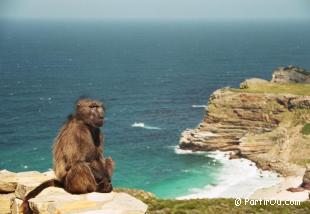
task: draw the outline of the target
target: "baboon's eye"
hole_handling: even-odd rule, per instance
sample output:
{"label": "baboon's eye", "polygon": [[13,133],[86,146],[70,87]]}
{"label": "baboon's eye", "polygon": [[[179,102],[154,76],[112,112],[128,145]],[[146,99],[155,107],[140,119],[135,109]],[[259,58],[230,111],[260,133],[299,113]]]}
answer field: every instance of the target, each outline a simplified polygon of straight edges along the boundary
{"label": "baboon's eye", "polygon": [[88,107],[93,108],[97,108],[99,106],[95,104],[92,104]]}

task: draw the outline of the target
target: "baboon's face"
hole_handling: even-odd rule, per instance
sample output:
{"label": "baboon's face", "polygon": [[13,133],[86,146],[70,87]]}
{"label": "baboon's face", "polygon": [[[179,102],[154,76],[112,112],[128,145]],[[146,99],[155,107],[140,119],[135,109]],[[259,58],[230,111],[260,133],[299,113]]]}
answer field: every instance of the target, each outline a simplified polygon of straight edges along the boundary
{"label": "baboon's face", "polygon": [[92,121],[94,127],[99,127],[103,126],[104,120],[104,111],[102,103],[96,102],[94,102],[89,105],[90,111],[90,121]]}
{"label": "baboon's face", "polygon": [[85,123],[93,127],[99,127],[103,126],[104,121],[105,111],[103,104],[100,101],[88,99],[81,99],[83,100],[79,100],[77,104],[77,115],[78,115],[82,118]]}

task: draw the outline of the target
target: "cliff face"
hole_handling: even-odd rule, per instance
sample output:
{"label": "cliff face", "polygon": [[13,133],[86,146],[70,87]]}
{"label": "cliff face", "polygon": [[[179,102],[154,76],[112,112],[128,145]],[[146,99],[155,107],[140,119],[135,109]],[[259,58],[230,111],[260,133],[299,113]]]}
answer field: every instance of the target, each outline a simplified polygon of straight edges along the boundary
{"label": "cliff face", "polygon": [[310,162],[310,136],[302,132],[303,127],[310,122],[310,84],[294,84],[283,82],[279,84],[259,79],[251,79],[245,81],[240,85],[240,89],[232,89],[228,88],[215,91],[210,97],[203,121],[194,129],[185,130],[182,134],[180,141],[180,148],[184,149],[212,151],[212,150],[231,151],[231,157],[245,157],[254,161],[263,169],[273,169],[285,175],[299,175],[303,173],[303,168],[305,164]]}

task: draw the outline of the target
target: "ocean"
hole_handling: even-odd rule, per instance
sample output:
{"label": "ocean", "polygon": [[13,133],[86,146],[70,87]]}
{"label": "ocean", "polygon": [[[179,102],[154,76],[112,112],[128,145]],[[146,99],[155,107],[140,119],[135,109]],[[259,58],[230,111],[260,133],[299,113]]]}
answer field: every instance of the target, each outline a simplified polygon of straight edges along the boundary
{"label": "ocean", "polygon": [[[176,148],[181,132],[187,128],[194,128],[202,119],[209,96],[216,89],[227,86],[236,87],[246,78],[256,77],[270,79],[272,70],[280,66],[293,64],[310,69],[310,21],[293,22],[251,22],[157,21],[72,21],[0,20],[0,169],[6,169],[17,172],[33,170],[46,171],[52,168],[51,147],[55,136],[68,115],[73,111],[74,102],[81,96],[88,96],[102,100],[107,108],[106,121],[103,130],[105,137],[105,156],[112,156],[116,163],[116,169],[113,179],[114,186],[142,189],[155,193],[158,197],[165,198],[187,197],[214,187],[207,195],[222,196],[217,193],[228,191],[223,189],[232,178],[237,178],[239,173],[224,156],[219,158],[219,154],[183,152]],[[246,159],[234,165],[247,164],[241,173],[249,174],[250,181],[259,180],[256,171]],[[267,174],[263,183],[270,184],[276,180],[274,175]]]}

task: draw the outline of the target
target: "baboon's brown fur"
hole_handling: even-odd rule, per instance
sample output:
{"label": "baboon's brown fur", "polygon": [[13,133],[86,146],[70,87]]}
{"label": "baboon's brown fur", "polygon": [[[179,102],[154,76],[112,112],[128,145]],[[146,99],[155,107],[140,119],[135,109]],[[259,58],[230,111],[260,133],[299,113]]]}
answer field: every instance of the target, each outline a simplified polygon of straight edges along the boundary
{"label": "baboon's brown fur", "polygon": [[55,140],[53,147],[53,161],[54,169],[57,179],[53,179],[45,182],[40,185],[32,191],[28,193],[21,207],[22,212],[27,214],[32,212],[29,206],[28,200],[36,196],[45,188],[50,186],[63,187],[68,193],[78,194],[92,192],[99,192],[106,193],[112,191],[111,177],[114,169],[114,161],[110,157],[106,159],[102,156],[103,150],[103,141],[104,139],[100,129],[103,124],[105,109],[103,105],[100,101],[89,99],[81,99],[77,101],[75,114],[69,116],[67,121],[61,129]]}

